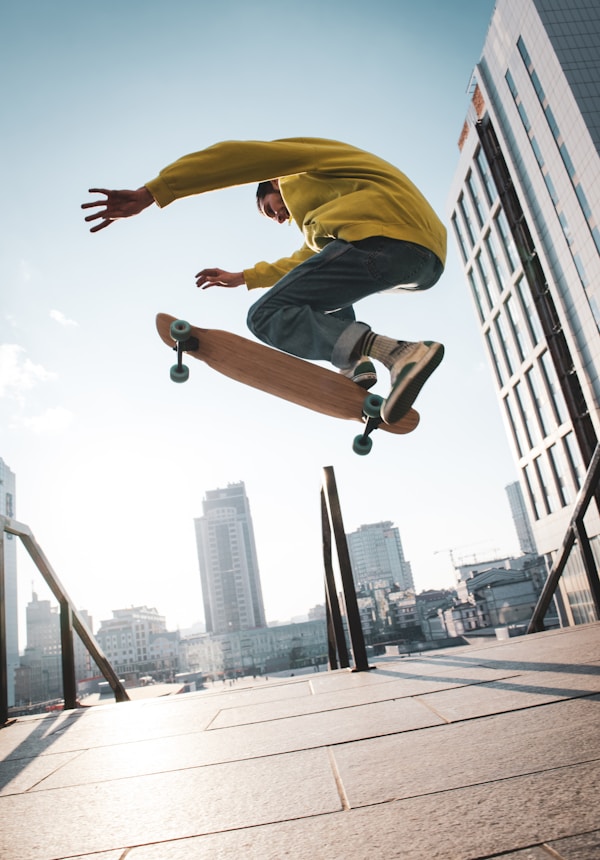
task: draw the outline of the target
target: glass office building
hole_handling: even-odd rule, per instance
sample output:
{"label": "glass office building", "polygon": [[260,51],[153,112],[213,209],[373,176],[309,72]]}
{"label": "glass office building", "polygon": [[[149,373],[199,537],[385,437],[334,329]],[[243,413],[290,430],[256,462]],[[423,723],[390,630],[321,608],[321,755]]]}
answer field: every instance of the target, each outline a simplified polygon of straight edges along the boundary
{"label": "glass office building", "polygon": [[[449,200],[449,218],[494,379],[537,549],[551,562],[562,542],[600,434],[600,173],[600,4],[582,0],[497,0],[480,61],[471,79],[469,110],[459,141],[460,157]],[[575,546],[561,581],[564,624],[597,620],[579,552]],[[597,565],[600,559],[600,525],[594,504],[585,523]]]}

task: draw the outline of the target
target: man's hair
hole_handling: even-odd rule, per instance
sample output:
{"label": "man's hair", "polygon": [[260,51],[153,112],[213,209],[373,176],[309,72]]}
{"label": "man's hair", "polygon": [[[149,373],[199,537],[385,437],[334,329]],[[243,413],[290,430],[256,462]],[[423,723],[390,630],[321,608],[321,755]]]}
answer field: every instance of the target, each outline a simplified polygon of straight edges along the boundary
{"label": "man's hair", "polygon": [[265,196],[270,193],[277,190],[273,185],[271,181],[264,181],[259,183],[257,188],[256,195],[256,202],[258,210],[263,214],[264,214],[261,207],[261,203]]}

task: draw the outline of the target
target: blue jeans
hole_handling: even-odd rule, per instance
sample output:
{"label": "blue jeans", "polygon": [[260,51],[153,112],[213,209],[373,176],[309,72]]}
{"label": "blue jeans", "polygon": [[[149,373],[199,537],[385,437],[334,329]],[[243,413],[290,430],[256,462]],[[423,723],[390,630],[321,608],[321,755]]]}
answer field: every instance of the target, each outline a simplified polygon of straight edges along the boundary
{"label": "blue jeans", "polygon": [[[352,243],[334,239],[323,250],[299,265],[281,279],[250,308],[247,321],[250,331],[260,340],[283,351],[311,360],[326,360],[340,368],[347,368],[359,357],[356,353],[359,343],[370,328],[366,323],[356,321],[353,303],[373,294],[391,290],[423,290],[433,286],[442,274],[443,264],[433,253],[422,246],[384,237],[374,237]],[[388,335],[396,338],[396,332]]]}

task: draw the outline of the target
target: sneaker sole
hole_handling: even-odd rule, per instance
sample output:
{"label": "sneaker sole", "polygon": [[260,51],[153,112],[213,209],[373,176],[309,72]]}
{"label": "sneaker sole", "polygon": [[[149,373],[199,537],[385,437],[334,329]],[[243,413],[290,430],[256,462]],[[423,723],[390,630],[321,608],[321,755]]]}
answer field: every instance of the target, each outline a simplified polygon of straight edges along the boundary
{"label": "sneaker sole", "polygon": [[371,362],[362,362],[356,366],[351,380],[362,388],[368,390],[376,384],[377,380],[377,375],[374,367]]}
{"label": "sneaker sole", "polygon": [[444,346],[439,343],[425,341],[425,345],[430,348],[420,360],[408,363],[400,372],[387,399],[383,403],[381,409],[381,416],[384,422],[391,424],[400,420],[409,410],[418,396],[423,386],[433,372],[440,364],[444,356]]}

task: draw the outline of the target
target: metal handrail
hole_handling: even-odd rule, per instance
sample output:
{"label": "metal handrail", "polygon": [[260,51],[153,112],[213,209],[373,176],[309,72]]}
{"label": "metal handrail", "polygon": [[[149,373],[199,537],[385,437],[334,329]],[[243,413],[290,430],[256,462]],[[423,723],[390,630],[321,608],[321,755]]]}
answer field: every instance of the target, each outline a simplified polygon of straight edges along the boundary
{"label": "metal handrail", "polygon": [[332,566],[331,537],[332,531],[335,539],[348,625],[354,661],[354,671],[367,671],[371,668],[368,663],[350,559],[333,467],[324,467],[324,483],[321,492],[321,505],[322,515],[328,638],[331,669],[336,667],[336,650],[343,668],[349,667],[349,661]]}
{"label": "metal handrail", "polygon": [[6,622],[4,545],[4,536],[5,532],[19,537],[59,604],[61,640],[63,687],[64,709],[73,709],[77,707],[73,630],[76,632],[104,677],[112,689],[117,702],[129,701],[129,696],[110,663],[74,605],[33,535],[29,527],[5,516],[0,515],[0,727],[8,721]]}
{"label": "metal handrail", "polygon": [[597,497],[600,480],[600,443],[596,447],[588,467],[585,481],[578,494],[571,519],[562,545],[556,557],[528,626],[527,633],[540,632],[544,630],[544,617],[548,609],[573,548],[577,543],[580,548],[582,559],[597,617],[600,618],[600,581],[583,520],[593,499]]}

